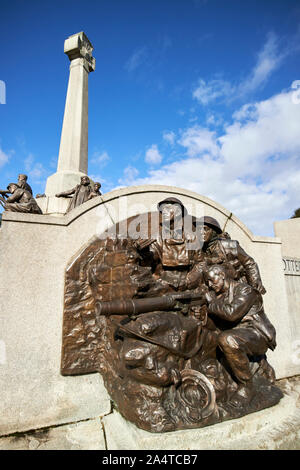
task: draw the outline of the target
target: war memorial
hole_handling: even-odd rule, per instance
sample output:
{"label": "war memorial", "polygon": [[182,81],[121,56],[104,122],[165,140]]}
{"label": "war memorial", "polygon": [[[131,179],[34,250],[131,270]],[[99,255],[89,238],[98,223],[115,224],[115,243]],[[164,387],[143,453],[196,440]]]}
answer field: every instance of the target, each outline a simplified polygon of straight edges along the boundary
{"label": "war memorial", "polygon": [[70,71],[57,168],[57,172],[48,178],[44,194],[34,197],[26,175],[16,175],[16,181],[1,189],[0,202],[4,209],[0,234],[0,264],[1,284],[0,371],[1,392],[0,413],[0,450],[6,450],[107,450],[300,449],[300,245],[300,218],[274,222],[275,237],[255,236],[230,210],[202,195],[183,189],[163,185],[132,186],[101,194],[101,184],[88,178],[88,74],[96,70],[93,46],[83,31],[66,39],[64,50],[70,61]]}

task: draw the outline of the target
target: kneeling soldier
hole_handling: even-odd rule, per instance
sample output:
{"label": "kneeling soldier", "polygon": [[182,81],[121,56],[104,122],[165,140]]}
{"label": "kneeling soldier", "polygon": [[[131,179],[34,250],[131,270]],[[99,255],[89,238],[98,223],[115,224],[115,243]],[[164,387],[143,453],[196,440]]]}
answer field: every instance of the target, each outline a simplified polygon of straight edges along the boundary
{"label": "kneeling soldier", "polygon": [[275,329],[267,317],[264,311],[262,297],[258,290],[252,287],[248,284],[234,281],[229,275],[225,265],[212,265],[208,270],[206,275],[208,280],[208,285],[214,292],[209,291],[206,295],[206,299],[208,303],[208,311],[216,321],[216,325],[220,328],[221,332],[218,337],[218,345],[223,352],[233,373],[239,385],[237,394],[250,400],[253,393],[253,382],[252,384],[253,373],[250,366],[249,356],[255,356],[264,355],[268,349],[274,350],[276,346]]}

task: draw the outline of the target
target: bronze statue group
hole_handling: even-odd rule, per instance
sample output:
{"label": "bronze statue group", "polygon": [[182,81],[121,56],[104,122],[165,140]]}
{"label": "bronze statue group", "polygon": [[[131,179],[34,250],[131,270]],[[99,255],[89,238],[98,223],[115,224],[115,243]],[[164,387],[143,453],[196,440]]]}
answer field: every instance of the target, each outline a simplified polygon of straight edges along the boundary
{"label": "bronze statue group", "polygon": [[[274,405],[282,398],[282,392],[275,384],[275,372],[267,360],[266,352],[276,348],[275,329],[265,313],[263,303],[264,288],[257,263],[228,233],[223,232],[217,220],[209,216],[198,218],[190,216],[181,201],[175,198],[167,198],[159,203],[157,213],[144,213],[145,219],[152,221],[151,214],[158,214],[159,220],[157,232],[151,230],[137,239],[100,237],[87,246],[66,271],[66,289],[62,359],[62,375],[100,371],[107,389],[121,414],[143,429],[153,432],[160,432],[200,427],[237,417]],[[192,225],[183,223],[191,217]],[[129,218],[126,223],[132,224],[135,218]],[[77,320],[80,307],[81,323]],[[141,215],[136,220],[141,223]]]}
{"label": "bronze statue group", "polygon": [[[42,211],[38,204],[33,196],[32,190],[30,186],[27,182],[28,177],[24,174],[19,174],[17,183],[11,183],[8,185],[6,190],[0,190],[0,203],[6,212],[15,212],[37,214],[42,214]],[[101,195],[100,189],[102,185],[98,182],[92,183],[90,179],[86,176],[82,176],[79,184],[75,187],[69,190],[56,194],[56,197],[65,197],[70,199],[70,201],[66,213],[70,212],[72,209],[93,198]],[[35,198],[44,197],[46,196],[38,194]]]}

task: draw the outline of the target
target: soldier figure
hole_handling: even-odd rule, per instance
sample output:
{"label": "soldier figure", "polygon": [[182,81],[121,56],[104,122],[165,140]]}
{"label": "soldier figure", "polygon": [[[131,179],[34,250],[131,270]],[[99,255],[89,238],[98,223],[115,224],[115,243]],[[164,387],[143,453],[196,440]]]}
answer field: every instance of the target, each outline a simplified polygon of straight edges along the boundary
{"label": "soldier figure", "polygon": [[[258,290],[252,287],[248,284],[234,281],[227,272],[225,265],[213,265],[208,268],[206,275],[209,286],[215,292],[206,292],[206,298],[208,305],[208,311],[215,321],[215,323],[221,332],[218,337],[218,345],[223,352],[233,373],[239,384],[237,394],[250,400],[253,392],[253,388],[252,379],[253,375],[248,356],[264,356],[269,347],[272,351],[276,348],[275,329],[267,317],[264,311],[262,297]],[[270,365],[268,370],[272,369]]]}
{"label": "soldier figure", "polygon": [[26,190],[30,192],[31,196],[33,194],[31,186],[27,183],[27,179],[28,179],[27,175],[23,174],[19,174],[18,177],[18,186],[21,188]]}
{"label": "soldier figure", "polygon": [[236,240],[231,240],[228,234],[224,235],[220,226],[216,219],[208,216],[203,216],[197,223],[197,229],[202,239],[203,244],[202,251],[199,251],[194,267],[189,276],[191,283],[199,282],[203,277],[203,273],[209,265],[216,264],[221,264],[225,263],[232,271],[234,279],[245,282],[259,291],[263,296],[266,292],[262,282],[258,266],[254,259],[245,252]]}
{"label": "soldier figure", "polygon": [[88,200],[89,200],[95,197],[101,196],[103,194],[100,192],[101,184],[102,183],[96,182],[95,182],[93,186],[93,189],[88,198]]}
{"label": "soldier figure", "polygon": [[[31,193],[26,189],[24,189],[17,184],[11,182],[7,187],[7,191],[0,191],[3,197],[1,200],[5,211],[10,212],[17,212],[28,213],[43,214],[35,199],[33,198]],[[11,192],[11,196],[6,195]],[[5,197],[7,198],[5,201]]]}
{"label": "soldier figure", "polygon": [[93,189],[91,185],[90,180],[87,176],[82,176],[79,184],[70,190],[69,190],[56,194],[56,197],[68,197],[73,195],[67,208],[66,213],[70,212],[71,210],[89,200],[90,196],[93,191]]}
{"label": "soldier figure", "polygon": [[159,231],[156,238],[144,240],[137,240],[136,246],[145,262],[152,265],[157,282],[156,291],[162,294],[168,292],[186,289],[186,276],[193,263],[193,251],[188,249],[188,243],[193,242],[193,235],[185,232],[184,227],[184,217],[189,217],[186,209],[180,200],[176,198],[168,198],[158,203],[158,208],[160,220],[159,227]]}

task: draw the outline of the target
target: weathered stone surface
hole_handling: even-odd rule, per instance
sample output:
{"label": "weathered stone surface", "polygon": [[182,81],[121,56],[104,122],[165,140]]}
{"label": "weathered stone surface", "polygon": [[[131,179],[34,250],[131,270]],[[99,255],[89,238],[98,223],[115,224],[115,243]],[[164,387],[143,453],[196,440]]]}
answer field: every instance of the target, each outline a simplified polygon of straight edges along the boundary
{"label": "weathered stone surface", "polygon": [[179,431],[161,434],[156,434],[141,430],[131,423],[125,421],[117,411],[103,418],[108,450],[123,450],[127,449],[138,450],[296,450],[300,450],[300,376],[294,379],[278,382],[285,394],[284,398],[275,406],[240,418],[199,429]]}
{"label": "weathered stone surface", "polygon": [[105,441],[100,419],[95,419],[51,428],[41,429],[27,433],[17,434],[0,439],[0,450],[105,450]]}
{"label": "weathered stone surface", "polygon": [[283,243],[282,250],[282,255],[287,257],[292,256],[290,257],[300,258],[300,247],[299,243],[300,233],[300,218],[295,218],[286,220],[274,222],[274,227],[275,235],[281,239]]}
{"label": "weathered stone surface", "polygon": [[[241,418],[200,429],[188,430],[159,434],[149,433],[138,428],[125,420],[115,411],[100,420],[100,418],[66,425],[7,436],[0,439],[0,450],[104,450],[107,446],[107,450],[300,450],[300,376],[277,381],[285,396],[278,405]],[[105,430],[105,439],[103,434],[102,422]]]}
{"label": "weathered stone surface", "polygon": [[273,223],[276,236],[280,237],[282,241],[282,268],[284,273],[285,285],[287,294],[289,315],[289,319],[291,334],[291,340],[292,350],[291,354],[292,360],[296,365],[300,366],[300,246],[299,242],[300,236],[300,218],[295,218]]}

